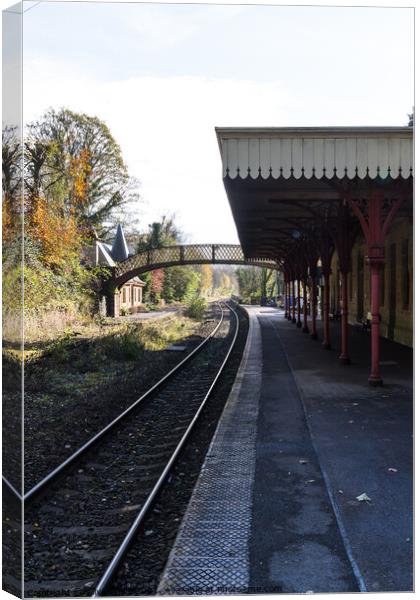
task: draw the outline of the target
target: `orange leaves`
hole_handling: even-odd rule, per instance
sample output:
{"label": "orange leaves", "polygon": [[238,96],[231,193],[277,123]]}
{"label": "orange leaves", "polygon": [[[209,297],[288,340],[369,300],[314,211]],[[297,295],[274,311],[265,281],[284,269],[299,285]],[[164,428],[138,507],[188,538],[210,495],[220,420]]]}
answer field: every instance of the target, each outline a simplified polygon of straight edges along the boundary
{"label": "orange leaves", "polygon": [[83,237],[87,237],[86,224],[81,222],[79,215],[84,211],[79,210],[86,205],[87,200],[88,180],[91,167],[89,162],[90,154],[88,150],[82,150],[77,157],[69,157],[68,174],[68,198],[70,202],[63,200],[59,193],[50,193],[47,198],[41,195],[29,194],[25,200],[26,229],[28,234],[36,241],[40,251],[40,259],[48,267],[65,271],[72,268],[74,261],[78,261]]}
{"label": "orange leaves", "polygon": [[80,207],[86,204],[88,184],[88,177],[91,171],[91,167],[89,161],[90,157],[90,153],[87,149],[83,149],[78,157],[71,157],[70,164],[69,174],[72,180],[72,192],[74,204]]}
{"label": "orange leaves", "polygon": [[202,265],[201,268],[201,281],[200,288],[205,292],[212,290],[213,286],[213,269],[211,265]]}
{"label": "orange leaves", "polygon": [[51,206],[45,198],[40,197],[32,200],[31,213],[30,211],[28,226],[29,231],[38,242],[40,246],[42,260],[48,267],[66,267],[66,261],[70,261],[76,257],[80,249],[81,239],[76,218],[72,215],[68,216],[63,214],[57,207]]}

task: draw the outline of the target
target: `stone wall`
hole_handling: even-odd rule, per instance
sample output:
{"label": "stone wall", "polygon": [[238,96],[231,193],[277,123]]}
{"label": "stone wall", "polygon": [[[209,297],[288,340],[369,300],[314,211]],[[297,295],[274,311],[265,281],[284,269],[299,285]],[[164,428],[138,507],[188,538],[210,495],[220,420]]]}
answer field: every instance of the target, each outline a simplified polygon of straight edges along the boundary
{"label": "stone wall", "polygon": [[[381,317],[381,336],[412,347],[413,341],[413,230],[411,219],[406,218],[400,218],[395,220],[387,236],[380,311]],[[349,276],[349,323],[354,324],[361,318],[366,319],[367,314],[370,310],[370,268],[366,262],[367,250],[364,239],[361,235],[356,241],[353,247],[351,260],[352,270]],[[331,312],[339,305],[340,284],[339,285],[337,256],[335,252],[332,261],[331,288]],[[406,264],[408,268],[406,277],[404,273]],[[408,288],[405,281],[407,276]],[[403,259],[406,253],[407,259]]]}

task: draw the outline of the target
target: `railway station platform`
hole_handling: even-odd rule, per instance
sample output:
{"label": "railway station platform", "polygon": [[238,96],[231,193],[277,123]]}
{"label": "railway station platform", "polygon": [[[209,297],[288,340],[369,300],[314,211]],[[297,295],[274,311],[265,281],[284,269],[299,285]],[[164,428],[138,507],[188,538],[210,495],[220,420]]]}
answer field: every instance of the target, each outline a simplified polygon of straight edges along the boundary
{"label": "railway station platform", "polygon": [[249,306],[250,331],[241,366],[199,476],[158,589],[160,595],[253,593],[358,592],[409,591],[413,589],[412,500],[412,354],[410,349],[381,339],[381,359],[385,386],[371,388],[366,383],[370,338],[368,333],[350,328],[351,366],[338,363],[338,326],[332,325],[332,350],[328,351],[285,319],[281,310]]}

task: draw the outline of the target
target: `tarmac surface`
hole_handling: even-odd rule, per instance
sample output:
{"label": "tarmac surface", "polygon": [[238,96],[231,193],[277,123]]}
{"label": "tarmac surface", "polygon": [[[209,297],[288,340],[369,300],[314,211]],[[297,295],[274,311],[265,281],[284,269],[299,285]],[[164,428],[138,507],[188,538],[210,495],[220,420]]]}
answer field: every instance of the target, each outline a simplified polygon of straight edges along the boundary
{"label": "tarmac surface", "polygon": [[[331,323],[333,350],[328,351],[284,318],[283,312],[273,308],[247,307],[251,322],[249,343],[237,379],[214,437],[166,568],[159,592],[193,594],[248,591],[286,593],[301,592],[408,591],[413,590],[412,523],[412,350],[381,339],[384,387],[368,387],[370,334],[354,328],[350,330],[351,366],[338,363],[338,324]],[[228,484],[229,492],[221,495],[220,488]],[[210,531],[210,539],[202,535],[203,527]],[[242,436],[241,449],[235,443]]]}
{"label": "tarmac surface", "polygon": [[161,310],[156,310],[148,312],[140,312],[127,315],[123,317],[118,317],[122,320],[127,321],[145,321],[163,318],[169,315],[177,312],[180,310],[179,307],[167,307]]}

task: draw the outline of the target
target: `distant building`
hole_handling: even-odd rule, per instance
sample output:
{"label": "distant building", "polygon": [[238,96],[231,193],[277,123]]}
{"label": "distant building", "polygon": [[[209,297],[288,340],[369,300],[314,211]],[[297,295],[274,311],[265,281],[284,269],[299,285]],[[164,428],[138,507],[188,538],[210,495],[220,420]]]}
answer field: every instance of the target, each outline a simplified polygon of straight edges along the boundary
{"label": "distant building", "polygon": [[[115,267],[116,263],[126,259],[131,255],[126,241],[122,225],[118,224],[115,236],[112,245],[96,239],[94,245],[85,250],[85,260],[91,264],[96,266]],[[143,288],[147,284],[138,277],[134,277],[121,286],[119,290],[119,305],[123,312],[134,313],[139,312],[140,308],[143,303]]]}

